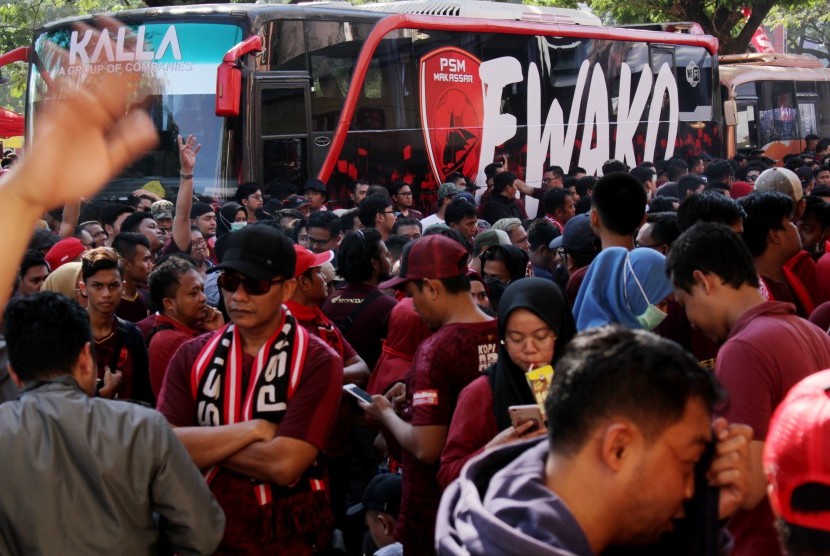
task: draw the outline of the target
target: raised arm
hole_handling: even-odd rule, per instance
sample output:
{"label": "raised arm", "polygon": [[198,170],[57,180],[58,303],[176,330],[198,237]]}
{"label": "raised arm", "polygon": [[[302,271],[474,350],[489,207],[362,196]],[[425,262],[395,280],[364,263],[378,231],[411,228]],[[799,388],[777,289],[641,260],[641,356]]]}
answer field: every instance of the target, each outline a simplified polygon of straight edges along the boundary
{"label": "raised arm", "polygon": [[172,239],[180,250],[184,252],[188,251],[190,244],[190,214],[193,197],[193,173],[195,166],[196,156],[202,146],[197,143],[196,137],[190,134],[185,141],[180,134],[178,140],[181,173],[180,180],[180,185],[177,196],[175,213],[172,226]]}
{"label": "raised arm", "polygon": [[[117,75],[105,75],[90,83],[85,83],[64,98],[48,102],[36,120],[34,136],[27,151],[13,171],[6,174],[0,182],[0,257],[4,261],[19,261],[29,241],[35,224],[44,212],[94,194],[126,165],[156,144],[158,139],[154,124],[147,114],[140,110],[125,111],[131,92],[138,86],[141,73],[122,73]],[[0,271],[0,306],[7,302],[17,268],[17,264],[5,264]]]}

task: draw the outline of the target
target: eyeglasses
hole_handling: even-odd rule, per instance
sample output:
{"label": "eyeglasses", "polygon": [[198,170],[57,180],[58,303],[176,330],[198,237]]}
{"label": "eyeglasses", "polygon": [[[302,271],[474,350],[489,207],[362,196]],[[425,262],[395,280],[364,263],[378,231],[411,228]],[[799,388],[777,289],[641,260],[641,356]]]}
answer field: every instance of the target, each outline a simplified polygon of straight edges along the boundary
{"label": "eyeglasses", "polygon": [[331,239],[315,239],[309,236],[306,240],[310,247],[311,246],[318,246],[323,247],[331,241]]}
{"label": "eyeglasses", "polygon": [[263,295],[268,293],[273,285],[282,283],[288,280],[288,278],[273,280],[264,279],[260,280],[237,274],[232,274],[224,272],[219,276],[217,282],[220,288],[229,292],[236,292],[241,284],[248,295]]}
{"label": "eyeglasses", "polygon": [[383,214],[396,214],[396,212],[393,208],[393,210],[386,211],[383,211]]}
{"label": "eyeglasses", "polygon": [[397,194],[400,195],[410,197],[414,194],[410,191],[406,192],[402,191]]}
{"label": "eyeglasses", "polygon": [[264,197],[260,194],[252,194],[247,197],[252,198],[256,200],[262,200],[263,198]]}

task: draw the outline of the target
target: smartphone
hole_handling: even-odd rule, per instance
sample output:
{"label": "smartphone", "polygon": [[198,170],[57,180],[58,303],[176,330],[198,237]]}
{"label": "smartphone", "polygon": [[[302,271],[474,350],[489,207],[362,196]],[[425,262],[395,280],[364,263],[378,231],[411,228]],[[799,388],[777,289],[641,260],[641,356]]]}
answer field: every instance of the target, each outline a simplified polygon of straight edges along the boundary
{"label": "smartphone", "polygon": [[357,386],[353,384],[347,384],[342,387],[344,391],[348,393],[360,401],[368,404],[372,404],[372,397],[369,393]]}
{"label": "smartphone", "polygon": [[513,427],[515,428],[529,420],[534,422],[534,428],[539,429],[543,427],[543,420],[541,412],[537,404],[530,404],[528,405],[509,406],[508,410]]}

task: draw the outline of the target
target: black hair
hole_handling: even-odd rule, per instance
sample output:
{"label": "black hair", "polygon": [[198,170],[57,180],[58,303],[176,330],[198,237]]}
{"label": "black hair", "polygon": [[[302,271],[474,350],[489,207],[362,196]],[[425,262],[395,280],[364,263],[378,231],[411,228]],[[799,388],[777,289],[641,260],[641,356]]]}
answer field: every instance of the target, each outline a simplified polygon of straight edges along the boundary
{"label": "black hair", "polygon": [[633,168],[630,172],[630,174],[639,181],[641,185],[645,186],[646,182],[654,181],[654,175],[650,168],[640,166]]}
{"label": "black hair", "polygon": [[690,174],[682,177],[677,181],[678,196],[682,201],[699,189],[701,185],[705,185],[706,181],[695,175]]}
{"label": "black hair", "polygon": [[27,249],[24,254],[22,261],[19,268],[19,275],[21,279],[23,278],[30,268],[41,266],[46,266],[48,270],[48,265],[42,252],[31,249]]}
{"label": "black hair", "polygon": [[242,205],[242,200],[262,189],[259,183],[253,182],[245,182],[247,183],[240,184],[237,188],[234,196],[234,200]]}
{"label": "black hair", "polygon": [[386,186],[378,184],[372,184],[367,191],[367,196],[379,195],[388,199],[390,199],[389,191]]}
{"label": "black hair", "polygon": [[528,254],[523,250],[511,245],[495,245],[487,249],[480,257],[482,273],[487,261],[501,261],[510,274],[510,282],[525,278],[529,258]]}
{"label": "black hair", "polygon": [[[444,220],[447,225],[454,224],[459,224],[464,218],[475,217],[477,218],[477,211],[476,207],[466,200],[462,198],[454,198],[446,208],[444,215]],[[503,175],[503,173],[498,175]]]}
{"label": "black hair", "polygon": [[389,192],[390,196],[395,196],[404,188],[411,185],[403,181],[398,180],[393,182],[389,187]]}
{"label": "black hair", "polygon": [[814,187],[811,191],[809,196],[814,197],[830,197],[830,186],[820,185]]}
{"label": "black hair", "polygon": [[392,234],[398,234],[400,227],[407,226],[417,226],[422,234],[423,231],[423,227],[419,219],[413,218],[400,218],[394,223],[392,230]]}
{"label": "black hair", "polygon": [[582,198],[588,197],[588,193],[593,191],[595,187],[598,180],[595,176],[590,176],[586,175],[578,179],[575,183],[575,188],[578,195]]}
{"label": "black hair", "polygon": [[824,165],[822,165],[814,169],[814,178],[816,178],[820,172],[826,172],[824,171],[830,172],[830,166]]}
{"label": "black hair", "polygon": [[484,171],[486,179],[494,178],[497,174],[497,170],[503,167],[503,163],[499,162],[495,162],[485,166]]}
{"label": "black hair", "polygon": [[374,228],[377,215],[386,211],[386,209],[392,206],[392,202],[389,197],[376,194],[372,194],[367,196],[358,206],[358,217],[365,228]]}
{"label": "black hair", "polygon": [[814,216],[821,226],[826,229],[826,228],[830,227],[830,205],[819,198],[818,197],[809,197],[805,197],[805,208],[802,217],[802,221],[806,219],[809,216]]}
{"label": "black hair", "polygon": [[85,282],[96,273],[102,270],[117,270],[121,273],[119,256],[115,250],[110,247],[100,247],[86,251],[82,256],[81,263],[82,278]]}
{"label": "black hair", "polygon": [[362,179],[358,179],[349,184],[349,189],[351,193],[355,193],[357,185],[370,185],[368,181]]}
{"label": "black hair", "polygon": [[[779,536],[788,556],[826,556],[830,547],[830,531],[804,527],[785,522],[781,517],[775,521]],[[827,512],[830,508],[830,485],[814,482],[810,482],[798,486],[793,490],[790,502],[791,507],[795,510],[806,513],[815,512]]]}
{"label": "black hair", "polygon": [[149,240],[143,234],[134,232],[121,232],[113,239],[112,246],[123,260],[131,260],[135,255],[138,245],[142,245],[149,250],[150,248]]}
{"label": "black hair", "polygon": [[701,368],[693,357],[676,343],[643,330],[632,330],[618,326],[607,326],[590,330],[575,337],[569,344],[558,363],[546,404],[549,428],[550,448],[553,453],[569,456],[578,452],[604,420],[616,417],[628,418],[640,429],[648,441],[655,441],[665,429],[681,419],[690,400],[700,400],[711,413],[725,400],[726,394],[712,373]]}
{"label": "black hair", "polygon": [[753,257],[758,257],[766,251],[769,231],[783,229],[784,219],[792,217],[794,206],[793,199],[788,195],[775,191],[756,191],[738,200],[745,212],[743,239]]}
{"label": "black hair", "polygon": [[677,224],[681,232],[686,230],[698,222],[715,222],[730,226],[743,220],[746,216],[745,211],[737,201],[723,195],[711,192],[704,193],[686,198],[680,205],[677,212]]}
{"label": "black hair", "polygon": [[355,229],[355,221],[358,220],[359,221],[358,209],[354,208],[341,214],[340,219],[341,232],[344,234],[349,232]]}
{"label": "black hair", "polygon": [[437,223],[429,226],[422,236],[425,237],[435,235],[441,235],[455,241],[465,248],[468,254],[468,255],[472,252],[473,246],[458,230],[450,228],[444,224]]}
{"label": "black hair", "polygon": [[679,238],[674,242],[666,260],[666,271],[672,281],[674,286],[686,292],[690,292],[695,280],[693,275],[695,271],[714,274],[734,289],[747,285],[758,288],[760,284],[751,253],[738,234],[724,224],[703,222],[696,224],[681,234]]}
{"label": "black hair", "polygon": [[9,302],[4,312],[5,333],[9,362],[20,379],[26,383],[49,378],[56,374],[71,374],[85,345],[92,342],[92,334],[87,311],[74,301],[61,294],[46,291],[42,291],[29,296],[14,298]]}
{"label": "black hair", "polygon": [[141,200],[145,199],[153,201],[153,199],[151,196],[144,194],[135,195],[130,193],[127,197],[126,202],[127,206],[133,207],[136,211]]}
{"label": "black hair", "polygon": [[514,183],[517,178],[517,176],[511,172],[502,172],[495,175],[493,179],[493,192],[497,194],[503,193],[508,187]]}
{"label": "black hair", "polygon": [[538,247],[547,247],[553,239],[561,235],[558,228],[550,222],[544,219],[540,219],[533,222],[528,229],[528,241],[530,245],[530,249],[535,251]]}
{"label": "black hair", "polygon": [[706,177],[708,182],[727,182],[728,179],[735,177],[735,172],[729,161],[721,159],[715,159],[708,164],[704,174]]}
{"label": "black hair", "polygon": [[124,204],[112,203],[105,206],[100,209],[100,222],[103,227],[109,226],[113,227],[119,216],[125,213],[134,213],[135,209]]}
{"label": "black hair", "polygon": [[578,166],[573,166],[571,167],[570,167],[567,174],[573,176],[574,176],[578,173],[586,174],[586,169]]}
{"label": "black hair", "polygon": [[137,211],[128,216],[123,222],[120,229],[121,232],[138,232],[140,226],[144,219],[149,219],[154,220],[150,212],[141,211]]}
{"label": "black hair", "polygon": [[689,169],[688,164],[684,161],[677,159],[671,159],[666,166],[666,176],[670,182],[676,182],[681,177],[687,173]]}
{"label": "black hair", "polygon": [[649,213],[646,222],[651,225],[650,233],[653,240],[659,245],[666,245],[671,246],[675,240],[679,237],[680,233],[678,225],[678,215],[674,212],[660,212],[658,213]]}
{"label": "black hair", "polygon": [[285,231],[286,234],[295,244],[298,243],[299,233],[302,228],[306,228],[307,232],[307,220],[303,218],[299,218],[294,221],[291,226],[290,230]]}
{"label": "black hair", "polygon": [[600,178],[596,185],[592,198],[593,207],[597,212],[602,224],[612,232],[623,236],[633,234],[642,223],[647,203],[647,195],[641,184],[629,174],[615,171]]}
{"label": "black hair", "polygon": [[380,232],[373,228],[349,232],[342,241],[337,252],[337,268],[339,273],[347,283],[359,283],[370,279],[374,272],[373,261],[378,260],[381,255],[380,246],[382,242]]}
{"label": "black hair", "polygon": [[412,241],[408,236],[400,234],[395,234],[389,236],[384,242],[390,254],[393,259],[399,259],[403,251],[405,245],[411,241]]}
{"label": "black hair", "polygon": [[307,229],[316,228],[322,228],[328,230],[331,238],[334,238],[341,233],[341,220],[334,212],[328,211],[315,211],[309,215],[307,223]]}
{"label": "black hair", "polygon": [[164,310],[163,299],[175,297],[181,276],[192,270],[196,270],[196,266],[191,261],[179,256],[175,255],[170,257],[155,267],[149,276],[149,291],[151,300],[154,306],[163,314]]}
{"label": "black hair", "polygon": [[564,209],[568,197],[572,197],[573,193],[569,189],[559,188],[555,188],[547,191],[544,194],[542,202],[544,209],[547,214],[553,214],[558,209]]}
{"label": "black hair", "polygon": [[611,159],[606,161],[602,166],[602,174],[605,175],[612,173],[619,172],[625,173],[629,171],[629,167],[623,162],[615,159]]}
{"label": "black hair", "polygon": [[674,204],[681,202],[676,197],[666,196],[657,196],[649,202],[649,208],[650,212],[676,212]]}

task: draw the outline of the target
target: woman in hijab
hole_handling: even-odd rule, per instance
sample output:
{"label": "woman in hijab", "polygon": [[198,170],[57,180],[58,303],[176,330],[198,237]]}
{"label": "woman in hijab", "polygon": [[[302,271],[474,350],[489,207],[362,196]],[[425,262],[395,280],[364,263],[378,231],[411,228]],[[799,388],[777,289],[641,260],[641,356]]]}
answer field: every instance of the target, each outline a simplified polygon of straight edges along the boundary
{"label": "woman in hijab", "polygon": [[665,257],[654,249],[639,248],[632,251],[619,247],[611,247],[601,251],[591,264],[578,293],[573,309],[578,331],[614,323],[620,324],[629,328],[652,330],[666,318],[666,311],[659,306],[664,306],[673,289],[665,270]]}
{"label": "woman in hijab", "polygon": [[217,238],[222,236],[233,230],[243,226],[247,221],[247,214],[243,206],[235,202],[226,202],[220,209],[218,215],[216,235]]}
{"label": "woman in hijab", "polygon": [[76,301],[80,305],[85,308],[87,307],[87,298],[81,294],[78,284],[81,280],[82,276],[81,270],[82,262],[70,262],[62,265],[57,269],[49,274],[43,284],[41,291],[48,291],[60,293]]}
{"label": "woman in hijab", "polygon": [[497,363],[461,391],[449,430],[438,476],[439,483],[444,487],[457,477],[464,464],[471,458],[486,449],[521,438],[543,434],[545,429],[532,429],[529,421],[516,428],[512,426],[508,408],[512,406],[537,404],[525,374],[529,369],[552,365],[576,332],[571,311],[559,287],[549,280],[540,278],[520,279],[508,286],[501,300],[498,312],[498,322],[500,342]]}

